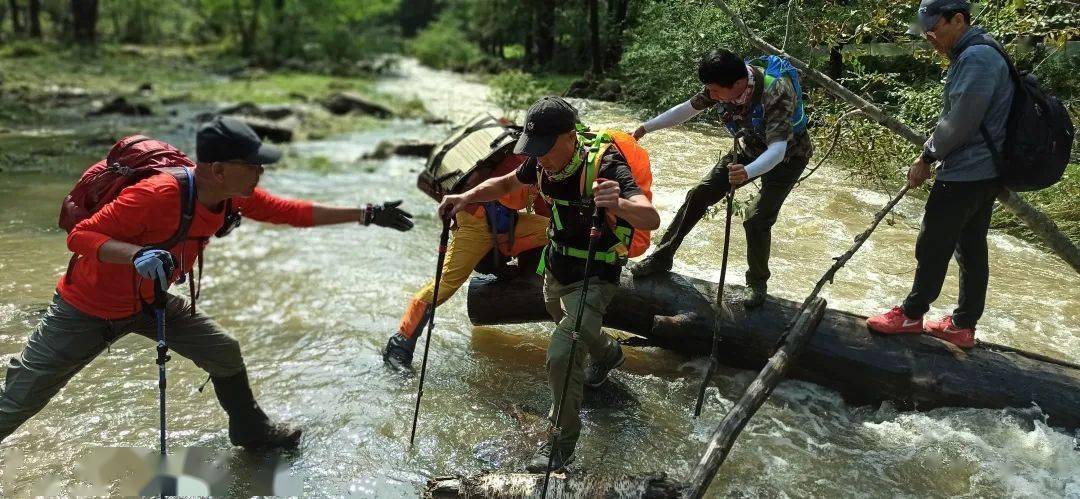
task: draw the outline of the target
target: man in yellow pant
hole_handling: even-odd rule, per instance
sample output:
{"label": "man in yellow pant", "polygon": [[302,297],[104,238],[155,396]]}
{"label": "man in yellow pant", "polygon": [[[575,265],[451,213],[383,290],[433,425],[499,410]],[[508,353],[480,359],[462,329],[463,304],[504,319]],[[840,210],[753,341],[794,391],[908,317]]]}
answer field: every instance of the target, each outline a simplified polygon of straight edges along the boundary
{"label": "man in yellow pant", "polygon": [[[455,215],[456,228],[453,232],[444,263],[438,303],[442,304],[456,292],[493,248],[498,247],[499,253],[506,256],[517,256],[529,250],[544,247],[547,243],[547,227],[550,219],[545,215],[550,212],[542,199],[534,193],[535,186],[507,195],[495,202],[473,205]],[[389,340],[383,354],[385,363],[400,371],[409,371],[416,344],[429,317],[434,291],[434,280],[430,280],[414,295],[402,317],[398,330]],[[494,173],[503,175],[511,170],[500,168]],[[520,211],[532,204],[534,213]]]}

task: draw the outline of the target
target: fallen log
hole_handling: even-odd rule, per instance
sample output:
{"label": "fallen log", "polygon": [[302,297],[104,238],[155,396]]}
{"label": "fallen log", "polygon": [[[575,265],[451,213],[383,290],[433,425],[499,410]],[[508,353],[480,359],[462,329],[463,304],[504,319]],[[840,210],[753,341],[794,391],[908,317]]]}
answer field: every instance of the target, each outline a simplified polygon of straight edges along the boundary
{"label": "fallen log", "polygon": [[726,459],[739,434],[779,382],[783,380],[787,369],[814,333],[824,313],[826,302],[822,299],[816,297],[809,307],[803,310],[785,338],[784,343],[770,359],[758,375],[748,386],[738,401],[728,413],[712,436],[702,458],[691,474],[688,490],[689,496],[695,498],[703,497],[714,477]]}
{"label": "fallen log", "polygon": [[[946,406],[986,408],[1030,408],[1035,405],[1046,414],[1051,425],[1072,429],[1080,427],[1080,368],[1073,364],[984,342],[967,351],[960,351],[943,342],[927,335],[892,337],[871,334],[865,326],[865,317],[829,308],[801,357],[792,366],[791,377],[809,381],[837,390],[851,403],[871,403],[890,400],[903,409],[927,409]],[[712,303],[717,284],[673,273],[635,279],[625,272],[618,292],[605,314],[605,325],[648,338],[654,344],[693,355],[709,352],[714,322]],[[738,301],[724,301],[725,313],[718,331],[722,340],[719,361],[729,366],[759,370],[772,353],[779,339],[798,311],[800,303],[771,296],[762,307],[747,312]],[[543,306],[540,281],[530,276],[506,281],[480,275],[473,278],[468,291],[468,314],[474,325],[486,325],[550,321]],[[735,297],[744,294],[741,286],[729,285],[724,296]]]}
{"label": "fallen log", "polygon": [[[614,479],[579,475],[552,474],[548,496],[553,498],[606,497],[626,497],[656,499],[680,497],[680,484],[662,474]],[[437,499],[474,497],[493,498],[522,498],[539,496],[544,474],[516,473],[491,473],[468,478],[456,477],[440,477],[429,481],[424,496]]]}

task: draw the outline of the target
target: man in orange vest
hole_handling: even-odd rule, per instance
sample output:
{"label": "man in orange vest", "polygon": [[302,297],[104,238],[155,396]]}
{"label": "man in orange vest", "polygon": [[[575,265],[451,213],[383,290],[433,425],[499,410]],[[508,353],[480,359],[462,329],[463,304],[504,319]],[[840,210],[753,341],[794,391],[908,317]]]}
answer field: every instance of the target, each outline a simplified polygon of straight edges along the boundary
{"label": "man in orange vest", "polygon": [[[625,360],[619,344],[601,331],[603,316],[617,289],[623,262],[610,249],[620,244],[620,237],[605,225],[596,246],[595,261],[586,261],[592,223],[590,215],[593,206],[616,218],[618,226],[651,231],[659,226],[660,218],[651,202],[638,185],[626,159],[617,147],[608,147],[604,153],[591,154],[589,145],[579,138],[577,111],[566,101],[557,97],[544,97],[527,111],[523,133],[513,152],[531,157],[514,172],[490,179],[462,194],[446,196],[438,209],[441,216],[454,216],[473,203],[490,201],[530,185],[539,185],[541,194],[553,201],[549,240],[541,266],[544,270],[544,297],[547,310],[557,323],[547,354],[547,367],[552,399],[550,419],[560,429],[554,450],[547,441],[528,464],[529,471],[544,472],[551,461],[552,469],[561,469],[571,462],[581,428],[580,413],[584,383],[598,384]],[[591,186],[592,198],[583,199],[583,186]],[[593,359],[589,374],[584,367],[586,353]],[[587,175],[594,175],[595,184],[589,182]],[[575,345],[579,338],[583,344],[580,349]]]}

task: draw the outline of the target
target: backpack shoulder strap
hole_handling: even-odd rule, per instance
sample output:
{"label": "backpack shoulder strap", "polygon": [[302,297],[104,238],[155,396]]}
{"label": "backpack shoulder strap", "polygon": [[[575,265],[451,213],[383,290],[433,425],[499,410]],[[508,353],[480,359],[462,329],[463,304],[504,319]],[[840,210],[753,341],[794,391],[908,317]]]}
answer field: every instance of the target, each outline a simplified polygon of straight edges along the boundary
{"label": "backpack shoulder strap", "polygon": [[195,207],[195,185],[193,177],[188,167],[167,167],[158,169],[159,172],[172,175],[177,181],[180,191],[180,220],[178,230],[167,240],[152,246],[167,250],[186,238],[194,215]]}
{"label": "backpack shoulder strap", "polygon": [[995,50],[1005,61],[1012,79],[1017,89],[1022,88],[1022,81],[1019,73],[1012,59],[999,43],[996,43],[981,36],[964,48],[966,50],[975,46],[982,45],[989,46]]}

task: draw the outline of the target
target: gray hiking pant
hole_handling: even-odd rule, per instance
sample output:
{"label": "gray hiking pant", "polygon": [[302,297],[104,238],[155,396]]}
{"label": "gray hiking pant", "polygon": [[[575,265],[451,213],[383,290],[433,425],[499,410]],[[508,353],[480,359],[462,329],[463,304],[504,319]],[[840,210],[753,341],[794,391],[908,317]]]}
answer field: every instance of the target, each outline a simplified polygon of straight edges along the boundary
{"label": "gray hiking pant", "polygon": [[[587,355],[595,362],[610,364],[619,356],[620,347],[615,340],[602,332],[603,317],[619,286],[596,277],[590,278],[577,342],[572,360],[570,354],[578,312],[581,304],[583,280],[565,286],[558,282],[549,271],[544,277],[543,293],[547,310],[557,325],[549,345],[546,360],[552,399],[549,419],[561,429],[557,442],[564,456],[572,452],[580,435],[582,425],[580,414],[584,395],[585,359]],[[555,422],[556,405],[563,399],[563,384],[567,386],[564,404],[559,415],[560,421]]]}
{"label": "gray hiking pant", "polygon": [[[105,320],[82,313],[66,302],[56,294],[39,327],[30,336],[21,354],[10,360],[0,399],[0,441],[11,434],[24,422],[42,409],[53,396],[77,373],[112,343],[130,332],[149,338],[156,343],[156,325],[152,315],[141,313],[123,319]],[[165,334],[169,350],[189,359],[214,377],[227,377],[239,373],[244,367],[238,342],[230,336],[213,320],[199,311],[191,316],[188,299],[169,294],[165,314]]]}

